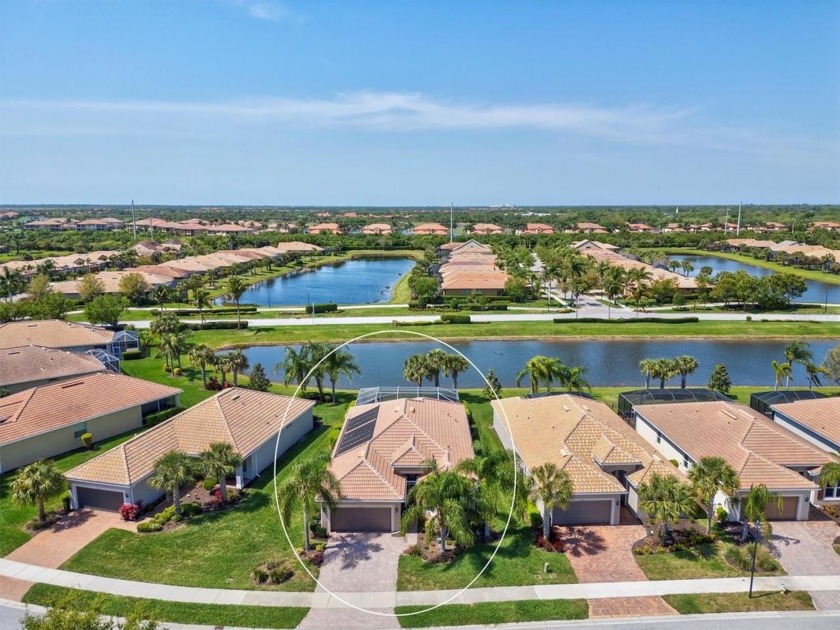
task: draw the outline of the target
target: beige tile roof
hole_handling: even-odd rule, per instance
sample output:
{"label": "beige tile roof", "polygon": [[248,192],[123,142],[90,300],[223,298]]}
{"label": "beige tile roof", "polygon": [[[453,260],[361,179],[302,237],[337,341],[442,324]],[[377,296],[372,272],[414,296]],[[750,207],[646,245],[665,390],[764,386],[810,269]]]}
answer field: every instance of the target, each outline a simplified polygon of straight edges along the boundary
{"label": "beige tile roof", "polygon": [[484,223],[476,223],[472,228],[471,232],[475,234],[500,234],[504,233],[504,228],[500,226],[494,224]]}
{"label": "beige tile roof", "polygon": [[319,252],[323,251],[323,248],[316,245],[298,241],[292,241],[284,242],[280,241],[277,246],[277,249],[284,253],[293,252]]}
{"label": "beige tile roof", "polygon": [[553,234],[555,231],[553,227],[549,225],[542,223],[528,223],[523,231],[524,234],[536,234],[540,233]]}
{"label": "beige tile roof", "polygon": [[0,445],[6,444],[121,410],[179,394],[182,390],[110,372],[104,372],[33,388],[0,399],[0,422]]}
{"label": "beige tile roof", "polygon": [[360,231],[364,234],[392,234],[393,228],[389,224],[379,223],[375,223],[364,226]]}
{"label": "beige tile roof", "polygon": [[[695,461],[707,456],[721,456],[740,474],[742,489],[749,489],[751,479],[757,479],[755,471],[760,471],[761,481],[770,488],[790,488],[792,480],[788,466],[800,466],[815,468],[831,460],[829,454],[746,406],[724,401],[644,405],[635,406],[635,410]],[[804,478],[799,477],[805,485],[796,487],[816,487]]]}
{"label": "beige tile roof", "polygon": [[566,470],[572,478],[575,494],[608,493],[613,494],[625,491],[620,482],[612,475],[604,471],[599,464],[619,464],[638,463],[643,473],[658,461],[657,473],[683,475],[622,420],[606,404],[569,394],[530,399],[524,398],[508,398],[491,403],[499,415],[504,408],[517,452],[529,470],[550,462]]}
{"label": "beige tile roof", "polygon": [[103,346],[112,342],[115,332],[89,325],[59,320],[32,320],[10,322],[0,325],[0,348],[18,347],[22,345],[34,345],[52,348],[64,348],[88,346]]}
{"label": "beige tile roof", "polygon": [[420,235],[426,234],[433,235],[444,235],[449,233],[449,228],[437,223],[423,223],[413,227],[413,233]]}
{"label": "beige tile roof", "polygon": [[313,406],[315,402],[241,388],[229,388],[95,458],[73,469],[66,474],[67,479],[127,485],[134,483],[150,474],[157,459],[166,452],[176,449],[195,456],[208,449],[212,442],[228,442],[243,458],[277,434],[286,417],[291,422]]}
{"label": "beige tile roof", "polygon": [[827,438],[836,444],[840,444],[840,396],[822,399],[802,400],[789,403],[774,404],[773,408],[798,423]]}
{"label": "beige tile roof", "polygon": [[413,466],[434,458],[440,467],[449,467],[474,456],[469,424],[462,404],[423,398],[418,398],[363,405],[352,408],[347,415],[348,420],[373,409],[377,413],[372,438],[357,447],[337,455],[335,453],[342,440],[344,427],[335,448],[330,468],[340,482],[343,497],[347,500],[404,500],[406,492],[405,478],[395,472],[394,465]]}
{"label": "beige tile roof", "polygon": [[[132,268],[128,268],[120,271],[102,271],[95,274],[95,277],[102,282],[104,293],[117,293],[121,292],[120,285],[121,280],[127,275],[131,273],[140,274],[150,287],[154,287],[160,285],[168,285],[173,282],[173,278],[168,276],[160,275]],[[69,280],[65,281],[52,283],[52,288],[54,292],[70,295],[78,295],[79,291],[79,280]]]}
{"label": "beige tile roof", "polygon": [[55,349],[31,345],[0,349],[0,387],[15,384],[22,384],[40,380],[59,379],[105,371],[105,366],[92,356]]}

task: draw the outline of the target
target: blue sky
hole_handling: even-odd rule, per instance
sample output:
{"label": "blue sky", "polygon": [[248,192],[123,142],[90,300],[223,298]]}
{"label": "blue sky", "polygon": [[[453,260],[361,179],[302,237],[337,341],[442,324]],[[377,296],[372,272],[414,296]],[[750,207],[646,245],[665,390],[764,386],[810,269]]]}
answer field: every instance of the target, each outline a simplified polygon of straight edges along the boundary
{"label": "blue sky", "polygon": [[551,204],[840,203],[840,1],[734,2],[367,1],[183,0],[168,2],[8,0],[0,3],[0,203],[127,203],[130,199],[149,204],[377,205]]}

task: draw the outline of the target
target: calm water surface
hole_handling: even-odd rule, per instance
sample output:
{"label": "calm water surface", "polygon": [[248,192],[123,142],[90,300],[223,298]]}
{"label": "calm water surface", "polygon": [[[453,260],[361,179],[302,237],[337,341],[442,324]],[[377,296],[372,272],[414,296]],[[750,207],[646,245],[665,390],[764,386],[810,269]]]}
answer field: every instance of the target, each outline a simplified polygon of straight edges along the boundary
{"label": "calm water surface", "polygon": [[[706,386],[714,364],[721,362],[725,364],[734,385],[766,385],[771,388],[774,382],[771,360],[784,361],[785,341],[748,342],[711,340],[649,341],[631,340],[551,341],[527,340],[501,341],[484,340],[452,343],[485,373],[492,368],[504,386],[510,387],[515,384],[516,374],[528,359],[537,354],[559,357],[566,365],[581,365],[587,367],[587,380],[594,386],[644,386],[644,380],[637,365],[644,358],[674,357],[681,354],[689,354],[698,359],[700,366],[696,374],[688,378],[688,386]],[[440,346],[430,342],[356,343],[347,348],[356,358],[363,374],[350,381],[340,380],[340,387],[394,386],[407,384],[402,375],[403,362],[412,354],[426,352]],[[270,378],[282,381],[283,371],[273,372],[275,365],[283,360],[284,350],[282,346],[249,347],[245,352],[251,364],[261,362]],[[816,341],[810,344],[816,362],[821,363],[829,349],[838,341]],[[459,387],[481,387],[485,384],[475,370],[459,375]],[[792,384],[801,387],[808,386],[803,367],[796,365]],[[441,385],[451,386],[450,379],[442,378]],[[679,385],[678,377],[669,383]]]}
{"label": "calm water surface", "polygon": [[[742,270],[756,277],[762,277],[776,273],[775,271],[747,263],[709,256],[681,255],[668,256],[674,260],[679,261],[688,260],[694,267],[694,271],[688,274],[693,277],[697,275],[703,266],[712,266],[714,276],[722,271],[731,272]],[[840,285],[835,285],[824,282],[806,279],[807,291],[793,302],[808,302],[824,304],[827,300],[829,304],[840,304]]]}

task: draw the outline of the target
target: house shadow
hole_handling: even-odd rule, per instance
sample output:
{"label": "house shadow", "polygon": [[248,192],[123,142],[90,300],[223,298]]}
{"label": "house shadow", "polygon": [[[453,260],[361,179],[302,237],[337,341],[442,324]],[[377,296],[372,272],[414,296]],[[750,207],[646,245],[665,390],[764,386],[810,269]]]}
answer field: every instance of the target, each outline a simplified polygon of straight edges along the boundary
{"label": "house shadow", "polygon": [[52,530],[57,533],[79,527],[96,517],[96,512],[88,508],[81,508],[63,517],[52,526]]}
{"label": "house shadow", "polygon": [[328,552],[325,558],[325,565],[340,561],[342,570],[355,568],[362,562],[370,560],[373,554],[384,549],[377,539],[380,534],[359,532],[361,533],[349,533],[337,535],[327,545]]}
{"label": "house shadow", "polygon": [[604,551],[607,549],[605,538],[599,533],[589,528],[584,527],[567,526],[562,534],[561,539],[565,547],[566,554],[571,556],[578,557],[595,555]]}

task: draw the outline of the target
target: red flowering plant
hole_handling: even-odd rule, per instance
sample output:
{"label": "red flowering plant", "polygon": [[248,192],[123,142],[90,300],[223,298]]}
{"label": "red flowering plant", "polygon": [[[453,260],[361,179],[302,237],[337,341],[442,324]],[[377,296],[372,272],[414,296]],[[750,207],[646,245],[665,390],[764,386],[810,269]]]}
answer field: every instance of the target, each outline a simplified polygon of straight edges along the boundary
{"label": "red flowering plant", "polygon": [[140,515],[142,511],[142,501],[140,499],[135,503],[123,503],[119,509],[119,512],[122,520],[129,521],[135,521]]}

